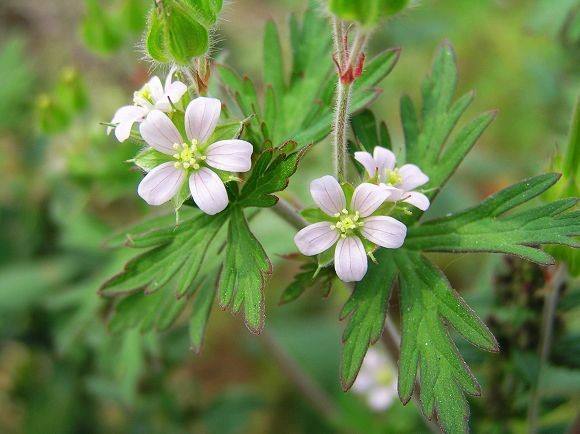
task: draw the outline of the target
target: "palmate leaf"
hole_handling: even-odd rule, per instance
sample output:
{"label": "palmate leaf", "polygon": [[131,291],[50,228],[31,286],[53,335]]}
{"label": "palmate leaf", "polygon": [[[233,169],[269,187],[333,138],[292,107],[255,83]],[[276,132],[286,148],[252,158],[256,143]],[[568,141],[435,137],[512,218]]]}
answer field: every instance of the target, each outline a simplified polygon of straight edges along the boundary
{"label": "palmate leaf", "polygon": [[[252,81],[246,77],[241,77],[234,71],[222,65],[217,66],[218,72],[227,92],[235,102],[237,107],[245,117],[255,116],[246,131],[249,140],[258,145],[277,145],[288,140],[295,140],[301,145],[306,145],[320,141],[330,133],[332,122],[336,78],[335,80],[331,52],[332,43],[327,21],[318,11],[313,1],[300,23],[293,15],[289,22],[292,53],[292,64],[289,77],[286,76],[278,29],[273,22],[267,23],[264,36],[264,66],[263,77],[265,85],[263,101],[258,98],[258,93]],[[371,103],[381,92],[376,87],[390,72],[398,60],[400,50],[386,50],[367,63],[364,73],[354,84],[351,109],[356,112]]]}
{"label": "palmate leaf", "polygon": [[553,185],[560,176],[556,174],[546,174],[531,178],[498,192],[473,208],[410,228],[404,247],[411,250],[458,252],[474,252],[481,251],[505,253],[519,256],[542,265],[548,265],[554,262],[550,255],[533,246],[544,244],[559,244],[578,247],[578,242],[572,237],[580,233],[580,211],[565,212],[576,205],[577,199],[563,199],[513,214],[504,215],[509,211],[541,194]]}
{"label": "palmate leaf", "polygon": [[272,265],[263,248],[251,232],[241,208],[235,206],[231,212],[225,258],[219,281],[218,293],[221,307],[228,307],[235,313],[239,312],[243,305],[245,324],[251,332],[258,334],[262,331],[264,323],[264,296],[263,291],[267,278],[272,272]]}
{"label": "palmate leaf", "polygon": [[481,114],[461,128],[457,133],[452,134],[461,117],[474,99],[474,92],[469,92],[453,102],[458,76],[454,50],[450,44],[445,41],[440,48],[434,62],[431,74],[425,79],[422,89],[423,106],[420,117],[410,97],[404,96],[401,100],[401,117],[405,138],[406,162],[416,164],[424,170],[430,178],[430,182],[423,187],[430,198],[434,198],[468,153],[484,131],[495,118],[496,112],[492,111]]}
{"label": "palmate leaf", "polygon": [[270,207],[275,205],[279,199],[272,194],[283,190],[288,186],[290,178],[296,171],[300,161],[310,148],[308,145],[297,151],[287,154],[284,149],[295,147],[295,143],[288,142],[280,148],[274,149],[267,149],[261,154],[255,163],[251,174],[244,185],[236,201],[237,204],[242,207]]}
{"label": "palmate leaf", "polygon": [[333,271],[329,267],[323,268],[319,268],[318,262],[309,260],[302,265],[299,273],[295,275],[294,279],[288,287],[283,292],[280,298],[279,304],[281,305],[289,303],[297,299],[309,288],[316,288],[321,289],[323,296],[326,297],[329,295],[332,288],[332,281],[335,276]]}
{"label": "palmate leaf", "polygon": [[340,315],[341,319],[349,318],[348,323],[344,331],[342,339],[344,345],[342,354],[340,374],[342,387],[345,391],[350,389],[356,378],[369,346],[379,339],[383,331],[388,308],[388,302],[397,270],[390,250],[383,249],[378,251],[376,257],[378,264],[371,263],[364,280],[357,284],[351,296],[344,306]]}
{"label": "palmate leaf", "polygon": [[393,254],[400,276],[402,330],[402,340],[399,367],[399,396],[405,404],[412,396],[417,375],[420,371],[420,395],[423,411],[429,417],[436,415],[441,426],[448,433],[466,433],[469,410],[465,394],[476,395],[480,393],[479,385],[459,353],[442,322],[444,320],[471,343],[489,351],[497,351],[498,347],[495,339],[484,324],[456,293],[452,290],[444,274],[420,254],[400,249]]}

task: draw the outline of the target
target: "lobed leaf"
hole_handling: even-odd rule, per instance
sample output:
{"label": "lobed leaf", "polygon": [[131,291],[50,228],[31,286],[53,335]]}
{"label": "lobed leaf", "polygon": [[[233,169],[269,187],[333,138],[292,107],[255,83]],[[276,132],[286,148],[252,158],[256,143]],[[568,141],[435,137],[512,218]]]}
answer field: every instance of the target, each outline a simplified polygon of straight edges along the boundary
{"label": "lobed leaf", "polygon": [[258,334],[262,331],[264,324],[264,296],[263,291],[267,278],[271,275],[272,265],[263,248],[251,232],[241,207],[234,207],[231,212],[225,258],[219,281],[218,292],[221,307],[228,308],[234,313],[239,312],[243,306],[245,324],[252,333]]}
{"label": "lobed leaf", "polygon": [[544,244],[558,244],[577,247],[579,243],[573,238],[580,233],[580,213],[576,211],[566,212],[577,205],[577,198],[564,199],[506,216],[507,212],[541,194],[553,185],[560,177],[556,174],[547,174],[530,178],[496,193],[475,207],[440,219],[433,220],[409,229],[405,247],[412,250],[459,252],[490,251],[515,255],[543,265],[553,264],[553,257],[533,246]]}
{"label": "lobed leaf", "polygon": [[251,174],[245,183],[237,199],[237,205],[244,207],[270,207],[275,205],[279,199],[272,194],[283,190],[288,186],[290,177],[296,172],[299,163],[302,158],[310,148],[308,146],[287,155],[280,149],[269,149],[264,151],[259,157],[255,163]]}
{"label": "lobed leaf", "polygon": [[298,299],[308,288],[320,288],[323,290],[323,294],[326,296],[331,292],[332,280],[334,276],[334,272],[329,268],[320,269],[318,264],[315,262],[306,262],[301,267],[299,273],[295,275],[293,280],[289,286],[284,290],[280,298],[279,304],[281,305],[289,303]]}
{"label": "lobed leaf", "polygon": [[375,343],[380,337],[383,331],[388,308],[388,302],[393,282],[397,271],[392,256],[392,251],[386,249],[378,250],[376,257],[379,264],[370,264],[367,274],[363,280],[357,284],[351,296],[344,306],[340,315],[341,319],[350,318],[344,331],[342,339],[344,345],[342,353],[340,374],[343,390],[347,391],[355,381],[369,346]]}
{"label": "lobed leaf", "polygon": [[401,353],[399,364],[399,396],[404,403],[408,402],[413,393],[417,376],[420,383],[420,399],[424,413],[430,418],[434,415],[445,432],[454,433],[467,432],[467,423],[469,411],[465,395],[478,395],[481,391],[479,385],[454,344],[442,322],[444,320],[471,343],[489,351],[497,351],[498,347],[495,339],[484,324],[466,304],[457,293],[452,290],[444,274],[419,253],[402,250],[394,251],[393,257],[400,274],[402,333]]}

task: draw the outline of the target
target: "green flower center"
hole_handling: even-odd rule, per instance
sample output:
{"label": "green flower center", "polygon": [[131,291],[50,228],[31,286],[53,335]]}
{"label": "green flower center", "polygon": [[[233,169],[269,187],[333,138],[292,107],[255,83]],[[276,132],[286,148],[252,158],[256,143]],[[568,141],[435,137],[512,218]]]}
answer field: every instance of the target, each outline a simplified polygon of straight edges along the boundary
{"label": "green flower center", "polygon": [[376,379],[378,383],[383,385],[386,386],[390,385],[395,380],[394,375],[392,370],[390,369],[384,368],[379,370],[376,374]]}
{"label": "green flower center", "polygon": [[331,225],[331,229],[335,230],[339,233],[342,238],[352,235],[354,231],[364,225],[363,221],[360,220],[360,216],[358,210],[354,213],[349,213],[349,210],[343,209],[340,213],[334,214],[337,219],[335,224]]}
{"label": "green flower center", "polygon": [[391,171],[387,170],[386,175],[386,183],[393,186],[400,184],[402,181],[402,177],[399,173],[399,170],[395,168],[395,169]]}
{"label": "green flower center", "polygon": [[137,104],[140,99],[143,99],[152,104],[154,103],[152,94],[150,88],[148,84],[146,84],[139,91],[135,92],[134,93],[134,103],[136,103]]}
{"label": "green flower center", "polygon": [[174,144],[173,147],[177,152],[172,156],[176,161],[174,164],[175,168],[181,169],[179,168],[187,169],[191,168],[197,170],[201,167],[200,163],[206,160],[206,156],[202,154],[198,147],[198,140],[194,140],[190,143]]}

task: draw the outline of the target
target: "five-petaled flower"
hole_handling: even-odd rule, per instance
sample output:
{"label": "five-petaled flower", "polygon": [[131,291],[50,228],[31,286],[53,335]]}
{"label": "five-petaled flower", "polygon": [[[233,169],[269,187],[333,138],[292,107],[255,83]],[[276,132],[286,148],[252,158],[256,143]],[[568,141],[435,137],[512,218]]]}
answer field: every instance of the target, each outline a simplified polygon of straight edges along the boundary
{"label": "five-petaled flower", "polygon": [[403,244],[406,234],[406,226],[394,218],[387,216],[371,216],[382,205],[388,195],[387,190],[374,184],[364,183],[358,186],[353,193],[350,205],[347,206],[344,191],[336,179],[330,175],[312,181],[310,187],[311,195],[318,206],[328,217],[328,219],[308,226],[297,233],[294,240],[299,250],[306,256],[313,256],[326,251],[336,244],[334,256],[334,264],[337,275],[344,282],[360,281],[367,272],[367,254],[361,237],[379,246],[387,248],[398,248]]}
{"label": "five-petaled flower", "polygon": [[408,203],[423,211],[427,210],[430,205],[429,199],[423,194],[412,190],[425,184],[429,181],[429,177],[421,171],[419,167],[413,164],[406,164],[397,169],[396,164],[396,158],[393,152],[385,148],[377,146],[375,147],[372,155],[368,152],[355,152],[355,159],[364,166],[371,180],[380,184],[383,188],[389,192],[388,201],[396,202],[401,201]]}
{"label": "five-petaled flower", "polygon": [[373,410],[380,411],[386,410],[393,402],[397,396],[397,377],[395,369],[392,363],[385,354],[374,348],[369,349],[364,359],[358,376],[352,388],[354,392],[366,396],[369,405]]}
{"label": "five-petaled flower", "polygon": [[250,171],[253,146],[248,142],[236,139],[222,140],[212,143],[207,143],[218,122],[221,111],[221,103],[218,99],[199,97],[190,102],[185,113],[185,130],[187,137],[186,141],[167,115],[158,110],[151,111],[140,127],[141,136],[152,148],[171,157],[172,161],[165,162],[151,170],[139,184],[138,193],[149,205],[160,205],[168,201],[179,193],[185,179],[189,176],[189,187],[192,197],[201,210],[207,214],[214,215],[225,209],[228,204],[228,196],[224,183],[218,174],[208,167],[222,171],[236,173]]}
{"label": "five-petaled flower", "polygon": [[133,105],[124,106],[118,109],[110,123],[116,125],[108,127],[107,131],[108,135],[114,129],[115,135],[120,142],[127,140],[130,136],[133,125],[137,122],[142,122],[151,111],[158,110],[165,112],[171,112],[174,104],[178,103],[182,97],[187,91],[187,86],[183,83],[179,81],[173,81],[173,75],[176,68],[172,68],[169,73],[163,86],[159,77],[155,76],[148,81],[140,90],[134,93]]}

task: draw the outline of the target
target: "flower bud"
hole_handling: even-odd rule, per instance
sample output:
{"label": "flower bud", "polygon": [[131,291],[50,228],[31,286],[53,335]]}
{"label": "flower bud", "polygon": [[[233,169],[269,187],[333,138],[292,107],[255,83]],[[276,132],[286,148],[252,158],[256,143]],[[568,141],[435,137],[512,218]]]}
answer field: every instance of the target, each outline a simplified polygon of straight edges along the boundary
{"label": "flower bud", "polygon": [[222,6],[222,0],[156,0],[156,5],[150,14],[145,44],[147,52],[152,59],[162,63],[173,62],[182,65],[188,65],[194,57],[203,56],[209,48],[209,30],[216,21]]}
{"label": "flower bud", "polygon": [[399,13],[409,5],[410,0],[359,0],[355,1],[349,0],[329,0],[329,6],[330,12],[345,21],[355,21],[366,27],[372,27],[376,25],[382,20]]}

